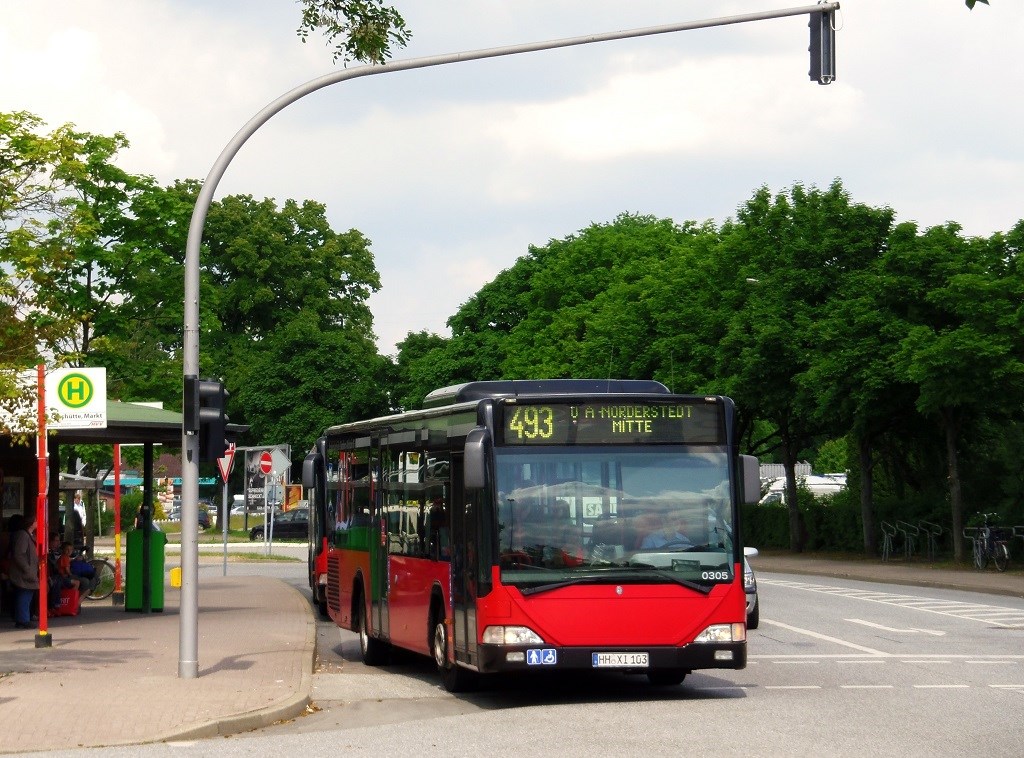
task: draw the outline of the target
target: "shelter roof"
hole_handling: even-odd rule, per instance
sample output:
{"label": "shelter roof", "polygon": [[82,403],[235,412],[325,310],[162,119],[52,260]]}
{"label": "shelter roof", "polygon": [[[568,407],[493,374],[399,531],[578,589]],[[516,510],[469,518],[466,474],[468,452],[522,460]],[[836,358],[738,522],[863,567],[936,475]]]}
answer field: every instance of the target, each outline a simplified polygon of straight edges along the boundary
{"label": "shelter roof", "polygon": [[176,412],[137,403],[107,400],[107,428],[63,429],[54,431],[54,439],[61,444],[100,444],[153,442],[180,446],[182,430],[182,413]]}

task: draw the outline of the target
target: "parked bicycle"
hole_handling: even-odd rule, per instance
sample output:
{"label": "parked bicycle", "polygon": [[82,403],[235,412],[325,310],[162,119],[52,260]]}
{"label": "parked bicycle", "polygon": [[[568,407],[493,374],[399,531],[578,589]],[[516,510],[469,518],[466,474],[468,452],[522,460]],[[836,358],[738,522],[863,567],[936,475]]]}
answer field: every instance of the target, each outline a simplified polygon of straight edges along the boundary
{"label": "parked bicycle", "polygon": [[107,559],[100,557],[89,558],[85,553],[84,549],[80,549],[73,554],[73,560],[78,560],[88,564],[91,568],[93,573],[92,580],[92,587],[84,597],[89,600],[101,600],[111,596],[115,587],[115,573],[113,564]]}
{"label": "parked bicycle", "polygon": [[980,513],[983,523],[973,533],[973,560],[975,567],[981,570],[986,568],[990,560],[994,563],[996,569],[1001,572],[1007,569],[1009,562],[1009,554],[1008,537],[1006,530],[992,524],[989,519],[997,514]]}

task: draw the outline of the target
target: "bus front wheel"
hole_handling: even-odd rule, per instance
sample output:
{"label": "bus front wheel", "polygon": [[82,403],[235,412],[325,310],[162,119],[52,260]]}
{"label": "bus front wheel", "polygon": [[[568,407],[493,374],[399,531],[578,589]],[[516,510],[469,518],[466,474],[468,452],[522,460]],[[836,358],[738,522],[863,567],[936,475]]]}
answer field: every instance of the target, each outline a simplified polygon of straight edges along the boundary
{"label": "bus front wheel", "polygon": [[434,661],[443,685],[447,691],[454,693],[465,692],[474,689],[476,685],[476,677],[475,673],[461,667],[453,661],[448,661],[448,633],[444,615],[435,611],[433,618],[432,650]]}

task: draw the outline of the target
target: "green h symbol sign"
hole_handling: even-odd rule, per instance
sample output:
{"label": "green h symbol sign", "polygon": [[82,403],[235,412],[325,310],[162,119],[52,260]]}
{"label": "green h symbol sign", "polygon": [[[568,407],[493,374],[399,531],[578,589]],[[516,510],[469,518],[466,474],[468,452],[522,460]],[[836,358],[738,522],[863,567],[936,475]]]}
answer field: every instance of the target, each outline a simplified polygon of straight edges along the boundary
{"label": "green h symbol sign", "polygon": [[93,396],[94,390],[91,381],[84,374],[72,373],[63,378],[58,386],[58,395],[62,403],[70,408],[80,408],[88,404]]}

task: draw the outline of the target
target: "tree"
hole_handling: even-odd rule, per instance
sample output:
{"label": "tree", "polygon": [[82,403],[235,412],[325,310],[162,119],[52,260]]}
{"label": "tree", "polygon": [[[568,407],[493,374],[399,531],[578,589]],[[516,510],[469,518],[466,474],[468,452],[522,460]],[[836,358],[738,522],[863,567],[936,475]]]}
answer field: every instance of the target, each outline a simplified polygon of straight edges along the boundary
{"label": "tree", "polygon": [[454,383],[452,376],[457,373],[446,360],[446,349],[450,340],[424,330],[416,333],[409,332],[405,339],[397,344],[398,352],[394,368],[393,403],[397,409],[404,410],[420,408],[426,395],[434,390]]}
{"label": "tree", "polygon": [[13,372],[44,360],[56,366],[80,361],[91,318],[90,284],[73,288],[69,286],[100,254],[106,225],[115,215],[126,177],[112,166],[113,155],[124,142],[120,135],[108,138],[75,131],[69,124],[42,135],[42,120],[26,112],[0,113],[0,336],[0,383],[0,399],[7,410],[26,407],[26,393],[12,382]]}
{"label": "tree", "polygon": [[340,58],[346,63],[350,60],[381,64],[391,57],[391,46],[405,47],[411,37],[411,32],[406,28],[404,20],[395,8],[383,4],[382,0],[300,0],[302,7],[302,19],[297,33],[304,44],[311,31],[321,30],[330,44],[338,40],[332,57],[335,62]]}
{"label": "tree", "polygon": [[[951,223],[918,234],[914,224],[902,224],[896,231],[887,261],[889,273],[899,278],[898,286],[907,293],[906,330],[895,358],[898,370],[918,387],[917,409],[928,418],[934,419],[941,430],[945,448],[953,537],[960,535],[965,524],[960,463],[960,437],[966,429],[986,417],[1019,418],[1023,401],[1024,356],[1019,345],[1021,318],[1017,304],[1024,293],[1020,277],[1010,274],[1017,261],[1006,259],[1004,246],[979,238],[963,239],[959,225]],[[954,557],[963,560],[963,541],[954,539]]]}
{"label": "tree", "polygon": [[852,203],[834,217],[834,230],[846,238],[842,244],[844,265],[831,267],[834,285],[826,306],[810,328],[810,364],[802,379],[804,390],[814,403],[814,417],[835,436],[851,431],[858,458],[863,546],[868,555],[875,552],[877,538],[873,487],[874,441],[885,432],[895,430],[913,406],[916,390],[894,377],[891,359],[898,346],[891,326],[892,315],[886,306],[888,292],[881,286],[878,263],[885,250],[894,215],[890,208],[879,209]]}
{"label": "tree", "polygon": [[[336,232],[330,227],[323,204],[288,200],[279,208],[275,201],[237,194],[213,203],[208,212],[200,261],[201,333],[201,374],[224,379],[230,394],[227,408],[232,421],[251,425],[249,440],[258,444],[288,443],[300,454],[327,425],[388,410],[385,375],[388,364],[376,352],[367,297],[381,286],[367,239],[358,231]],[[94,343],[102,347],[102,360],[125,375],[125,391],[162,400],[180,408],[184,250],[189,222],[199,188],[198,181],[179,181],[168,187],[149,186],[135,195],[118,247],[133,286],[101,321],[104,330]]]}
{"label": "tree", "polygon": [[745,286],[748,293],[738,308],[735,298],[726,298],[731,312],[726,315],[727,328],[719,344],[717,374],[739,407],[753,408],[758,418],[770,421],[776,431],[779,453],[786,471],[791,550],[802,551],[806,537],[798,504],[795,469],[801,451],[829,428],[829,421],[815,414],[815,383],[807,379],[819,350],[827,349],[814,340],[813,327],[830,312],[838,282],[850,272],[858,270],[877,250],[877,224],[868,208],[853,205],[838,179],[827,190],[807,189],[798,184],[773,197],[765,186],[738,210],[737,219],[724,225],[716,264],[721,272],[719,280],[731,276],[734,289]]}

